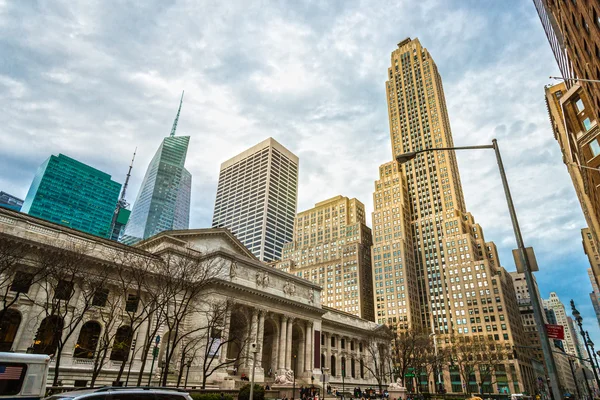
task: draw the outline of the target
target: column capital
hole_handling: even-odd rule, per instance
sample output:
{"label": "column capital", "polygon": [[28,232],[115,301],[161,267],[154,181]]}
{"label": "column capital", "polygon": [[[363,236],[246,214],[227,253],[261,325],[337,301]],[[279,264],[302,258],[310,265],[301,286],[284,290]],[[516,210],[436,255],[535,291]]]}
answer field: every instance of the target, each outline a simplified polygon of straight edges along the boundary
{"label": "column capital", "polygon": [[287,323],[289,317],[287,315],[283,314],[281,316],[281,322],[286,323]]}

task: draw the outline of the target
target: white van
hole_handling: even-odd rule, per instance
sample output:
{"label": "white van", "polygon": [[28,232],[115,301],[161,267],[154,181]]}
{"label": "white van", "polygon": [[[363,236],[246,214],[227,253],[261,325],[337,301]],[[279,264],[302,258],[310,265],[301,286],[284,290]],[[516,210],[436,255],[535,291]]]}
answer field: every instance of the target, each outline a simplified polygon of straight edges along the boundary
{"label": "white van", "polygon": [[30,400],[44,398],[46,390],[46,383],[50,361],[50,356],[44,355],[0,352],[0,399],[25,399]]}

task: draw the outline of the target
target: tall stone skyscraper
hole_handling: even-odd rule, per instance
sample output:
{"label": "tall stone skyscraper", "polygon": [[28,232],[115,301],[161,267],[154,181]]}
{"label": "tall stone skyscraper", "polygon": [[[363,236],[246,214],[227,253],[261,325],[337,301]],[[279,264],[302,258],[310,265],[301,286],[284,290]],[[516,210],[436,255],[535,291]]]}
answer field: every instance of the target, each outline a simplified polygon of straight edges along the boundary
{"label": "tall stone skyscraper", "polygon": [[298,172],[299,158],[271,137],[226,161],[221,165],[212,225],[214,227],[226,227],[259,259],[267,262],[281,259],[283,245],[292,240],[297,206]]}
{"label": "tall stone skyscraper", "polygon": [[132,244],[166,230],[189,229],[189,219],[192,175],[184,168],[190,136],[175,136],[178,120],[180,114],[183,97],[182,95],[178,111],[170,135],[164,139],[150,163],[143,180],[123,235],[122,242],[126,244]]}
{"label": "tall stone skyscraper", "polygon": [[364,205],[357,199],[350,199],[341,195],[318,203],[312,208],[297,214],[293,240],[283,246],[282,261],[276,262],[275,267],[321,285],[323,289],[321,298],[324,305],[373,321],[374,317],[371,254],[372,237],[371,230],[366,226]]}
{"label": "tall stone skyscraper", "polygon": [[[380,167],[380,177],[375,186],[373,221],[373,260],[377,322],[390,324],[402,329],[421,329],[451,340],[474,340],[487,339],[506,349],[524,345],[524,332],[511,278],[500,264],[494,243],[485,241],[482,229],[466,209],[456,158],[453,151],[433,151],[420,154],[413,160],[403,164],[399,172],[396,165],[387,163]],[[428,148],[454,146],[440,74],[432,57],[419,41],[406,38],[392,54],[386,85],[392,156]],[[534,376],[528,359],[524,357],[503,364],[498,374],[498,390],[518,393],[524,390],[533,391]],[[456,371],[451,365],[446,371],[445,386],[448,391],[462,391]],[[410,282],[413,278],[416,282],[416,294]]]}

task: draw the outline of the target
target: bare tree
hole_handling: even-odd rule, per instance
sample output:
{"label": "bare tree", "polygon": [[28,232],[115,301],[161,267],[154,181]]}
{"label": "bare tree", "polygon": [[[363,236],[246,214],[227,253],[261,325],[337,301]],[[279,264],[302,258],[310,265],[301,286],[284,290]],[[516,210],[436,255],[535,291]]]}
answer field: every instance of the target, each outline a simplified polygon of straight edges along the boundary
{"label": "bare tree", "polygon": [[[115,339],[117,329],[123,322],[124,297],[118,293],[114,286],[97,289],[101,294],[102,298],[97,305],[102,308],[97,312],[97,317],[103,325],[103,331],[99,338],[96,350],[94,354],[93,362],[92,377],[90,386],[94,387],[96,381],[107,361]],[[109,289],[112,289],[112,296]]]}
{"label": "bare tree", "polygon": [[59,247],[55,245],[54,249],[47,249],[41,253],[39,263],[47,273],[45,279],[39,282],[39,287],[44,295],[35,297],[36,303],[41,310],[42,324],[39,328],[34,351],[41,353],[53,352],[55,361],[54,386],[58,384],[59,380],[61,356],[66,345],[71,337],[79,328],[86,315],[93,305],[93,301],[98,289],[104,287],[108,279],[109,269],[105,264],[98,263],[90,257],[92,245],[82,241],[71,241]]}
{"label": "bare tree", "polygon": [[388,373],[386,370],[386,365],[390,365],[392,358],[390,351],[383,341],[371,335],[366,345],[366,360],[364,360],[364,368],[367,369],[376,380],[379,388],[379,393],[383,393],[383,386],[386,382]]}
{"label": "bare tree", "polygon": [[[158,258],[132,252],[115,251],[110,256],[115,268],[114,278],[115,290],[122,296],[121,307],[122,318],[120,327],[125,334],[114,335],[112,348],[118,350],[111,356],[113,360],[121,362],[115,381],[120,382],[127,362],[131,360],[131,349],[133,339],[142,325],[146,323],[152,326],[152,318],[161,313],[160,290],[155,289],[161,285],[161,277],[157,276],[157,272],[160,262]],[[143,353],[144,362],[138,378],[140,382],[147,355]],[[152,344],[146,339],[142,347],[145,349]],[[155,323],[154,326],[157,330],[159,325]]]}
{"label": "bare tree", "polygon": [[414,372],[421,367],[425,361],[427,349],[431,343],[429,336],[423,331],[414,329],[404,330],[400,330],[392,326],[392,363],[397,369],[398,373],[404,387],[406,387],[406,376],[411,368]]}
{"label": "bare tree", "polygon": [[[222,300],[218,300],[209,303],[208,308],[205,313],[206,325],[199,336],[201,340],[202,370],[202,379],[201,388],[205,389],[208,378],[221,368],[225,368],[238,362],[243,356],[248,344],[248,340],[225,331],[227,323],[226,319],[230,316],[232,304],[230,301]],[[222,351],[229,348],[235,344],[234,348],[238,349],[232,358],[220,357]]]}
{"label": "bare tree", "polygon": [[466,393],[470,395],[473,391],[469,383],[476,379],[476,374],[479,369],[479,378],[478,385],[481,392],[485,386],[491,386],[493,377],[498,367],[508,356],[508,350],[500,344],[491,339],[480,336],[475,336],[471,337],[467,336],[457,336],[451,338],[451,345],[450,350],[452,361],[457,367],[463,381]]}
{"label": "bare tree", "polygon": [[181,345],[182,341],[186,341],[204,328],[200,325],[193,326],[190,320],[194,314],[203,312],[199,306],[200,296],[214,279],[221,276],[225,266],[225,262],[219,258],[204,257],[198,252],[193,250],[177,251],[171,249],[162,252],[159,265],[162,284],[162,299],[164,306],[164,316],[165,324],[168,330],[166,343],[163,342],[165,368],[163,372],[162,385],[166,385],[171,361],[177,348]]}
{"label": "bare tree", "polygon": [[27,297],[29,287],[46,278],[46,271],[43,263],[36,263],[40,251],[33,249],[25,243],[0,234],[0,297],[2,304],[0,308],[0,320],[3,320],[9,308],[18,302],[20,297]]}

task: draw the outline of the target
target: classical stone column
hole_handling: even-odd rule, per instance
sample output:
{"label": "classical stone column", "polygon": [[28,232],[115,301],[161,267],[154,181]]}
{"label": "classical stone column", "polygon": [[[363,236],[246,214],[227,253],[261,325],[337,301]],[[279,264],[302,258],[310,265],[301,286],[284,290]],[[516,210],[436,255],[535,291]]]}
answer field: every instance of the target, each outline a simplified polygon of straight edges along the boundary
{"label": "classical stone column", "polygon": [[225,343],[220,347],[219,363],[225,363],[226,361],[228,349],[228,343],[230,330],[231,318],[231,307],[228,306],[230,309],[226,311],[224,325],[221,335],[221,341]]}
{"label": "classical stone column", "polygon": [[292,344],[293,324],[294,320],[293,318],[289,318],[287,326],[287,334],[286,355],[285,368],[288,370],[292,369],[291,368],[292,350]]}
{"label": "classical stone column", "polygon": [[256,358],[256,364],[258,368],[262,367],[263,348],[264,334],[264,326],[266,311],[264,310],[259,310],[258,319],[257,343],[258,347],[258,352]]}
{"label": "classical stone column", "polygon": [[305,338],[305,342],[304,355],[305,361],[304,366],[304,370],[312,372],[313,358],[312,359],[313,339],[313,335],[314,337],[312,322],[306,321]]}
{"label": "classical stone column", "polygon": [[252,368],[252,361],[253,355],[252,350],[252,344],[257,342],[258,320],[258,310],[254,308],[252,312],[251,325],[249,331],[249,342],[247,346],[246,359],[245,365],[249,368]]}
{"label": "classical stone column", "polygon": [[296,373],[299,374],[301,373],[306,369],[304,368],[306,356],[305,358],[305,352],[307,340],[307,331],[305,327],[304,331],[304,335],[298,346],[298,348],[296,356],[296,360],[294,368]]}
{"label": "classical stone column", "polygon": [[280,331],[279,346],[279,352],[278,369],[285,369],[286,353],[286,346],[287,326],[288,316],[282,316],[281,319]]}

